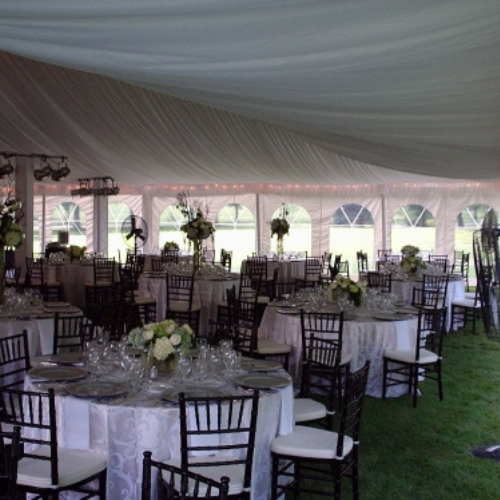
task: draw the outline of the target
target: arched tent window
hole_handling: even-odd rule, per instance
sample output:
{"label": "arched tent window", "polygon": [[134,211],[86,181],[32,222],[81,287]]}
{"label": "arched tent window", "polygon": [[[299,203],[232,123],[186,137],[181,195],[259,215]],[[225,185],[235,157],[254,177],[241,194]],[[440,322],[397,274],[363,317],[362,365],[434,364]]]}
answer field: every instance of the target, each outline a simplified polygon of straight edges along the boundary
{"label": "arched tent window", "polygon": [[184,233],[180,231],[180,227],[188,220],[175,205],[170,205],[160,214],[159,243],[159,248],[162,249],[166,241],[174,241],[178,244],[180,248],[189,249],[188,241],[184,239]]}
{"label": "arched tent window", "polygon": [[215,243],[216,261],[218,261],[221,249],[231,250],[233,252],[232,259],[232,270],[239,270],[241,267],[241,262],[256,249],[256,243],[255,218],[251,211],[246,207],[237,203],[230,203],[223,207],[217,214],[215,220]]}
{"label": "arched tent window", "polygon": [[52,214],[51,233],[51,241],[58,241],[58,235],[59,231],[69,231],[69,244],[71,245],[86,246],[86,219],[84,210],[77,204],[73,202],[63,202],[56,207]]}
{"label": "arched tent window", "polygon": [[[334,212],[330,225],[330,250],[334,256],[342,253],[342,261],[348,260],[349,264],[350,274],[357,275],[357,265],[356,252],[361,250],[367,254],[370,260],[374,254],[374,222],[373,217],[370,211],[361,205],[352,203],[342,206]],[[369,267],[373,269],[373,264],[369,260]]]}
{"label": "arched tent window", "polygon": [[132,214],[131,208],[126,203],[113,201],[108,203],[108,256],[125,261],[127,252],[134,249],[133,242],[131,242],[131,246],[126,243],[122,234],[122,225],[124,220]]}
{"label": "arched tent window", "polygon": [[481,228],[485,215],[491,210],[495,211],[490,206],[483,204],[474,204],[466,207],[457,215],[455,226],[454,245],[454,249],[458,251],[462,251],[466,253],[470,253],[469,262],[469,277],[475,277],[475,273],[472,249],[472,244],[473,232]]}
{"label": "arched tent window", "polygon": [[399,209],[394,216],[392,220],[392,239],[391,244],[394,253],[399,253],[400,249],[405,245],[413,245],[419,247],[423,255],[433,252],[435,248],[436,237],[435,230],[435,219],[432,213],[423,206],[415,204],[409,204]]}
{"label": "arched tent window", "polygon": [[[307,210],[296,204],[285,204],[285,210],[289,214],[285,216],[290,224],[290,229],[289,234],[284,237],[284,248],[285,254],[288,252],[308,252],[310,255],[312,244],[311,217]],[[274,211],[272,219],[282,216],[283,207],[279,207]],[[271,250],[276,252],[276,237],[274,237],[271,243],[272,247]]]}

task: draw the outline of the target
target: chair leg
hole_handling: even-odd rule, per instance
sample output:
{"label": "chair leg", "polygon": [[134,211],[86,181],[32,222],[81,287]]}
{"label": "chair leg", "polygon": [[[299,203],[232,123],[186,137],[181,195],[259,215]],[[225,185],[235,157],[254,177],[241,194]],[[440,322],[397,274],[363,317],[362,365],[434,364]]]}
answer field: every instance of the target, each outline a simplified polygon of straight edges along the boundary
{"label": "chair leg", "polygon": [[442,377],[441,363],[439,359],[436,365],[437,376],[439,398],[441,402],[443,399]]}
{"label": "chair leg", "polygon": [[382,399],[386,399],[387,382],[387,378],[388,362],[385,358],[383,361],[383,380],[382,395]]}
{"label": "chair leg", "polygon": [[410,387],[413,393],[413,407],[417,407],[418,391],[418,384],[419,370],[418,366],[414,366],[410,367]]}

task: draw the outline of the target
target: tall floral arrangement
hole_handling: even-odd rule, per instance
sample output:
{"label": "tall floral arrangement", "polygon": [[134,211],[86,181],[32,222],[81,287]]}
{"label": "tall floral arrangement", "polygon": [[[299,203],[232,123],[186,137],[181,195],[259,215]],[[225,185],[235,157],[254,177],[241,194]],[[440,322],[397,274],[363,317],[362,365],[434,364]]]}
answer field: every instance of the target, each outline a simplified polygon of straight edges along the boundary
{"label": "tall floral arrangement", "polygon": [[198,269],[201,265],[201,241],[210,237],[212,238],[212,244],[213,244],[215,229],[214,225],[208,220],[209,206],[198,200],[189,201],[189,196],[186,192],[182,192],[177,195],[177,207],[188,220],[180,229],[185,233],[187,239],[193,244],[195,264]]}
{"label": "tall floral arrangement", "polygon": [[400,263],[403,272],[409,275],[415,275],[420,271],[425,269],[426,265],[420,256],[418,256],[420,250],[418,247],[411,245],[406,245],[402,247],[401,252],[403,257]]}
{"label": "tall floral arrangement", "polygon": [[138,327],[131,330],[128,336],[128,343],[136,348],[146,352],[150,361],[167,361],[174,358],[177,351],[186,351],[191,347],[193,338],[193,331],[189,325],[185,324],[181,326],[174,320],[168,319],[158,323],[147,324],[142,327]]}
{"label": "tall floral arrangement", "polygon": [[24,236],[21,225],[17,222],[15,212],[21,208],[21,204],[9,196],[0,201],[0,304],[3,304],[5,296],[5,253],[6,249],[15,249],[20,247],[24,241]]}
{"label": "tall floral arrangement", "polygon": [[284,253],[283,243],[283,239],[285,235],[289,234],[290,225],[287,219],[288,213],[285,205],[283,203],[281,210],[281,212],[279,216],[271,220],[270,226],[271,228],[271,237],[277,234],[277,252],[279,257],[282,257]]}
{"label": "tall floral arrangement", "polygon": [[356,282],[351,279],[338,274],[330,284],[327,290],[328,300],[332,302],[337,302],[340,297],[344,296],[357,307],[361,307],[363,298],[366,292],[366,282],[362,280]]}

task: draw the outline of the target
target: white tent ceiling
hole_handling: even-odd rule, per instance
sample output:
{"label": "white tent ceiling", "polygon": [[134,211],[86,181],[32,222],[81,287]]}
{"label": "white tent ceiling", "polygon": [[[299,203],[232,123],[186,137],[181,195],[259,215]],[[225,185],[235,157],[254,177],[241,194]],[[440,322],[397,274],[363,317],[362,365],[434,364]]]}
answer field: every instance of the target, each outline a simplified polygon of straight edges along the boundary
{"label": "white tent ceiling", "polygon": [[500,180],[500,2],[496,0],[421,0],[316,1],[312,0],[85,0],[1,0],[0,11],[0,150],[68,156],[73,178],[107,175],[134,186],[164,183],[209,184],[221,183],[376,184],[452,179]]}

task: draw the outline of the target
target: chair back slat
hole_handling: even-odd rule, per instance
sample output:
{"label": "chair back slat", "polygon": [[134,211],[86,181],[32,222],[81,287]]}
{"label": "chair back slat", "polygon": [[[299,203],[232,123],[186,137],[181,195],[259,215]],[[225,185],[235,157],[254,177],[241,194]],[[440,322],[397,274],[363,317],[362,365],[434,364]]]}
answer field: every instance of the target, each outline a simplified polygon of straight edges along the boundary
{"label": "chair back slat", "polygon": [[30,368],[30,359],[28,337],[27,331],[23,330],[21,334],[16,334],[0,338],[0,387],[5,388],[22,388],[24,384],[24,380],[27,373]]}

